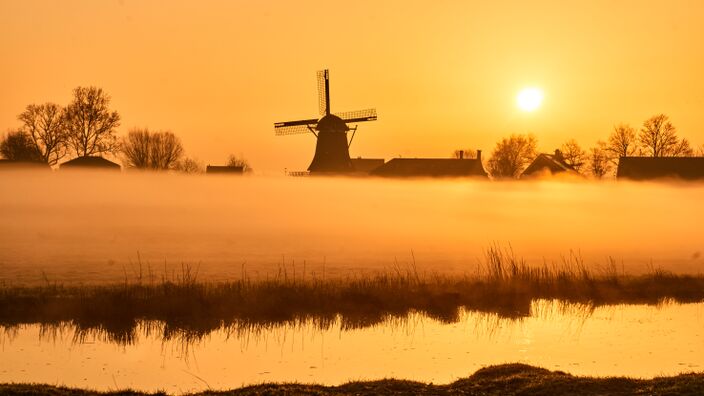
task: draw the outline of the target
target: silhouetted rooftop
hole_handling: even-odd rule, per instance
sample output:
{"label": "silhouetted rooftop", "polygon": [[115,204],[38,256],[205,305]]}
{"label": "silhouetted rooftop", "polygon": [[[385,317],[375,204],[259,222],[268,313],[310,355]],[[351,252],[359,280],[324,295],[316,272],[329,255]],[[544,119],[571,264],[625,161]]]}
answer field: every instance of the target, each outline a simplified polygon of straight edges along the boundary
{"label": "silhouetted rooftop", "polygon": [[384,165],[384,159],[359,158],[352,158],[351,161],[354,172],[365,173],[369,173],[383,165]]}
{"label": "silhouetted rooftop", "polygon": [[50,167],[47,163],[39,161],[16,161],[4,159],[0,159],[0,170],[6,170],[29,169],[50,169]]}
{"label": "silhouetted rooftop", "polygon": [[206,173],[213,174],[223,174],[221,173],[230,174],[243,174],[245,169],[241,166],[216,166],[208,165],[206,168]]}
{"label": "silhouetted rooftop", "polygon": [[689,180],[704,179],[704,157],[621,157],[619,161],[617,172],[617,178],[622,178],[636,180],[644,180],[664,178],[675,178]]}
{"label": "silhouetted rooftop", "polygon": [[121,166],[102,157],[96,156],[82,156],[71,160],[64,163],[60,165],[60,169],[69,168],[96,168],[107,169],[120,170]]}
{"label": "silhouetted rooftop", "polygon": [[578,175],[579,173],[571,166],[566,163],[560,151],[556,150],[554,154],[540,153],[533,161],[522,173],[521,177],[526,177],[535,176],[548,173],[551,174],[566,173]]}
{"label": "silhouetted rooftop", "polygon": [[430,158],[394,158],[371,172],[372,175],[394,177],[487,177],[487,173],[484,169],[480,159]]}

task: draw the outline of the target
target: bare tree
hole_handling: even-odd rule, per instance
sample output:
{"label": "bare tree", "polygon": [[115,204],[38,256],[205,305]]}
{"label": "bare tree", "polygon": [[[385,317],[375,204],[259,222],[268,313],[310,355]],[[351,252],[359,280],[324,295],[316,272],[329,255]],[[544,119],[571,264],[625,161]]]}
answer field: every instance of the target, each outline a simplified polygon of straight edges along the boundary
{"label": "bare tree", "polygon": [[579,145],[574,139],[571,139],[561,146],[560,150],[562,154],[564,162],[572,167],[579,172],[582,168],[587,162],[587,154]]}
{"label": "bare tree", "polygon": [[518,178],[527,165],[537,156],[536,151],[537,141],[535,137],[531,135],[526,135],[514,134],[507,138],[502,139],[502,142],[498,142],[488,162],[488,165],[491,175],[496,178]]}
{"label": "bare tree", "polygon": [[203,173],[203,167],[201,163],[195,159],[186,157],[176,163],[175,168],[176,171],[188,174]]}
{"label": "bare tree", "polygon": [[152,134],[150,145],[150,161],[152,169],[163,170],[173,169],[182,156],[183,154],[183,148],[179,139],[171,132],[160,132]]}
{"label": "bare tree", "polygon": [[704,157],[704,144],[702,144],[697,150],[696,154],[699,156],[700,156]]}
{"label": "bare tree", "polygon": [[607,148],[611,155],[611,158],[614,163],[617,163],[619,158],[622,157],[632,156],[637,154],[639,149],[637,136],[635,128],[634,128],[627,124],[614,125],[614,129],[609,138]]}
{"label": "bare tree", "polygon": [[33,141],[41,156],[43,161],[51,165],[56,165],[67,153],[67,149],[68,137],[65,126],[65,122],[64,111],[61,106],[53,103],[46,103],[39,105],[31,104],[26,107],[25,111],[20,114],[18,118],[23,124],[22,128]]}
{"label": "bare tree", "polygon": [[691,157],[695,155],[694,149],[691,146],[689,142],[686,138],[682,138],[677,145],[673,148],[672,152],[672,156],[679,157]]}
{"label": "bare tree", "polygon": [[150,167],[150,149],[151,137],[150,132],[146,129],[131,129],[123,140],[121,146],[121,152],[124,158],[125,165],[134,168],[145,169]]}
{"label": "bare tree", "polygon": [[77,156],[86,156],[105,153],[113,153],[117,151],[119,146],[115,130],[120,124],[120,117],[118,113],[109,110],[110,97],[99,88],[95,87],[78,87],[73,91],[74,97],[73,102],[68,105],[65,112],[65,119],[69,145],[73,149]]}
{"label": "bare tree", "polygon": [[688,141],[682,141],[678,138],[676,129],[667,116],[663,114],[659,114],[650,118],[644,122],[640,133],[639,140],[644,149],[649,156],[655,157],[678,156],[691,155],[692,151]]}
{"label": "bare tree", "polygon": [[253,172],[253,170],[247,160],[241,156],[236,156],[233,154],[231,154],[228,159],[227,166],[239,166],[243,168],[243,172],[245,173],[249,173]]}
{"label": "bare tree", "polygon": [[0,154],[6,159],[13,161],[42,161],[43,159],[40,152],[28,134],[21,130],[16,130],[8,133],[0,142]]}
{"label": "bare tree", "polygon": [[610,148],[604,141],[598,141],[596,146],[591,148],[589,152],[589,169],[594,177],[601,179],[611,170],[612,164],[610,158]]}
{"label": "bare tree", "polygon": [[183,154],[183,149],[179,139],[171,132],[151,132],[147,129],[132,129],[123,140],[121,146],[121,151],[126,165],[130,167],[143,169],[164,170],[175,169]]}

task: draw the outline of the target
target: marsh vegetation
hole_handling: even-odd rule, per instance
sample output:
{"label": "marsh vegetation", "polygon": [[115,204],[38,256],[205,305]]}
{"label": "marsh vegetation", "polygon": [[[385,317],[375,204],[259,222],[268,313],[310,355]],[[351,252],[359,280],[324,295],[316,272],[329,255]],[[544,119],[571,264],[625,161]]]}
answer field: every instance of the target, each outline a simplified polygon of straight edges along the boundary
{"label": "marsh vegetation", "polygon": [[619,304],[657,304],[665,300],[684,302],[704,302],[704,276],[675,274],[659,269],[637,276],[620,273],[615,262],[610,260],[601,270],[589,269],[577,254],[567,255],[559,265],[530,266],[509,248],[494,246],[487,249],[481,272],[459,276],[419,272],[415,263],[396,267],[394,271],[382,274],[330,279],[282,264],[277,273],[253,281],[244,270],[240,279],[222,282],[199,282],[196,267],[183,265],[180,272],[155,276],[150,268],[141,270],[136,278],[125,277],[123,283],[106,285],[65,286],[47,279],[42,286],[5,286],[0,289],[0,325],[9,328],[22,324],[37,323],[56,326],[70,324],[82,332],[98,332],[119,343],[130,343],[140,322],[164,322],[164,337],[168,339],[175,334],[181,337],[197,339],[221,328],[243,329],[312,321],[323,329],[341,319],[343,329],[353,329],[377,324],[389,318],[405,318],[409,313],[417,312],[447,323],[457,321],[461,310],[494,313],[507,318],[518,318],[529,315],[532,300],[545,299],[584,304],[589,307]]}

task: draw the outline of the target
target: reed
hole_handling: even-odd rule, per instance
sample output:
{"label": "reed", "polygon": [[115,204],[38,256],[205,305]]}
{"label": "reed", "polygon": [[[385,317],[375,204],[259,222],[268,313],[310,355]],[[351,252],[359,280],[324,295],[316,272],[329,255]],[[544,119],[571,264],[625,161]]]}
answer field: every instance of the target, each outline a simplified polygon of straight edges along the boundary
{"label": "reed", "polygon": [[531,302],[537,299],[552,299],[595,306],[617,304],[657,304],[666,299],[681,303],[704,301],[704,275],[678,275],[658,269],[644,275],[635,276],[619,273],[613,260],[597,270],[588,269],[578,253],[571,252],[558,264],[530,266],[510,249],[494,245],[487,249],[480,270],[471,275],[443,275],[418,271],[418,265],[396,266],[392,271],[371,275],[329,279],[305,275],[283,265],[276,274],[265,279],[251,280],[243,266],[241,279],[223,282],[198,282],[198,268],[184,264],[179,271],[156,280],[149,265],[148,276],[125,277],[124,282],[108,285],[67,286],[46,280],[43,285],[33,287],[0,285],[0,326],[8,328],[23,324],[37,323],[47,325],[69,324],[84,332],[99,330],[115,342],[130,343],[140,323],[155,321],[164,323],[164,338],[176,336],[200,337],[220,328],[243,329],[312,321],[324,329],[340,319],[344,329],[370,326],[391,318],[403,318],[414,311],[445,322],[457,321],[461,309],[492,313],[508,318],[517,318],[529,315]]}

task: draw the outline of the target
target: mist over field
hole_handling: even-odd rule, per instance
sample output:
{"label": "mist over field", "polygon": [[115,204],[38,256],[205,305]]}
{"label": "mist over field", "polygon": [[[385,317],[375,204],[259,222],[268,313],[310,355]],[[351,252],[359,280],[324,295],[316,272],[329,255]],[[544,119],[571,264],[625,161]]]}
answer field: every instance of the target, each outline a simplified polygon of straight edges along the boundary
{"label": "mist over field", "polygon": [[512,249],[531,264],[558,263],[574,249],[589,267],[601,268],[611,255],[625,272],[639,273],[660,267],[680,273],[702,273],[703,265],[704,184],[563,181],[497,182],[461,180],[395,180],[368,178],[219,177],[129,172],[122,173],[58,172],[1,172],[0,177],[0,283],[66,282],[117,282],[138,276],[140,260],[145,279],[150,269],[157,281],[165,274],[179,274],[183,262],[197,270],[199,280],[224,280],[233,278],[273,276],[285,267],[288,276],[345,276],[407,267],[415,259],[417,271],[474,273],[483,259],[484,249],[495,243]]}

